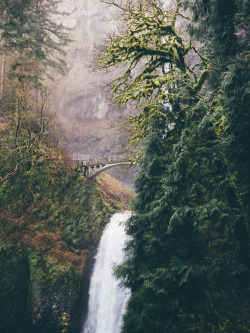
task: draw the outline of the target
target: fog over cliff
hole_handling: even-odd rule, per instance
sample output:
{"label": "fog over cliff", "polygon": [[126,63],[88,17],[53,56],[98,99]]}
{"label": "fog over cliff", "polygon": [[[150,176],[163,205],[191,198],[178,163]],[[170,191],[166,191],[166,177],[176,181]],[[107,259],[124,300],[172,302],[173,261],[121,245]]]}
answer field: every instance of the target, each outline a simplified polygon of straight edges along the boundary
{"label": "fog over cliff", "polygon": [[[124,139],[124,135],[119,128],[115,128],[111,125],[118,122],[122,115],[122,113],[108,105],[106,98],[107,88],[104,86],[116,75],[104,72],[98,73],[91,68],[95,52],[95,44],[99,44],[104,41],[108,33],[116,30],[114,22],[114,9],[102,3],[98,0],[63,0],[60,5],[59,10],[68,14],[61,19],[67,27],[71,28],[70,35],[72,42],[66,49],[66,54],[65,59],[68,69],[68,74],[57,78],[50,88],[50,106],[57,115],[59,125],[61,127],[59,140],[59,144],[63,147],[70,153],[81,153],[96,157],[118,154],[121,149],[119,145]],[[124,110],[123,115],[129,112]]]}

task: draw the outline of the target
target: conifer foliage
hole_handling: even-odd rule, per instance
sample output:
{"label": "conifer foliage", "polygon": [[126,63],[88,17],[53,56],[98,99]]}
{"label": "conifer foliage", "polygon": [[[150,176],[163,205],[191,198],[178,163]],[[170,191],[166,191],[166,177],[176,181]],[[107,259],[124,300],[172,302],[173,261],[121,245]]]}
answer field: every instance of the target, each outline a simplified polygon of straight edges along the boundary
{"label": "conifer foliage", "polygon": [[36,82],[37,85],[44,78],[40,75],[54,68],[63,72],[65,69],[65,65],[60,54],[64,53],[62,47],[69,42],[66,29],[63,25],[55,22],[55,18],[57,13],[56,7],[57,1],[53,0],[27,0],[21,1],[17,0],[11,1],[1,1],[1,11],[2,13],[0,26],[1,34],[1,38],[3,41],[3,50],[13,58],[11,66],[11,74],[18,77],[19,80],[27,78]]}
{"label": "conifer foliage", "polygon": [[16,127],[15,142],[15,148],[19,147],[19,136],[24,128],[27,134],[27,145],[31,145],[37,136],[41,138],[45,130],[46,120],[46,116],[44,112],[46,96],[46,92],[44,81],[48,76],[52,77],[53,70],[64,73],[67,70],[62,56],[64,52],[63,48],[69,41],[67,30],[62,24],[57,22],[59,19],[56,7],[58,2],[54,0],[27,0],[21,1],[17,0],[11,1],[1,1],[0,7],[1,11],[0,23],[1,43],[0,53],[7,59],[7,69],[2,71],[2,85],[5,86],[5,93],[2,97],[1,109],[0,110],[1,116],[15,122]]}
{"label": "conifer foliage", "polygon": [[[142,135],[135,134],[135,138],[144,137],[142,144],[143,154],[140,160],[141,169],[135,181],[137,196],[133,204],[133,214],[127,225],[127,232],[131,238],[127,246],[127,259],[116,271],[124,279],[124,283],[132,292],[125,315],[122,333],[221,332],[248,332],[249,328],[249,210],[249,93],[248,89],[249,75],[249,34],[247,27],[249,20],[248,1],[231,0],[227,1],[213,0],[177,1],[176,9],[165,10],[160,1],[102,1],[117,6],[121,12],[121,18],[127,24],[121,36],[111,38],[107,47],[100,57],[100,66],[105,68],[122,64],[130,64],[125,74],[116,80],[112,88],[116,99],[121,103],[136,100],[138,108],[141,112],[135,120]],[[192,41],[186,45],[187,31],[183,38],[176,25],[179,17],[188,30]],[[140,75],[131,75],[131,71],[143,56],[145,61],[139,65]],[[132,38],[130,46],[125,47],[123,43]],[[194,56],[190,63],[189,52]]]}
{"label": "conifer foliage", "polygon": [[[74,169],[67,157],[52,145],[45,133],[46,128],[45,99],[46,91],[43,81],[54,70],[63,71],[65,66],[61,58],[63,51],[62,46],[68,42],[65,28],[55,20],[57,0],[2,0],[0,4],[0,16],[1,56],[5,56],[5,61],[0,64],[7,67],[1,70],[1,85],[5,84],[4,95],[1,90],[0,113],[0,288],[0,332],[62,332],[61,315],[66,311],[72,325],[73,321],[70,313],[78,297],[81,278],[86,262],[90,242],[95,243],[99,233],[101,221],[107,217],[108,207],[98,195],[98,190],[89,184],[84,184],[84,176]],[[93,206],[97,207],[96,215],[92,221]],[[81,237],[84,229],[86,235]]]}

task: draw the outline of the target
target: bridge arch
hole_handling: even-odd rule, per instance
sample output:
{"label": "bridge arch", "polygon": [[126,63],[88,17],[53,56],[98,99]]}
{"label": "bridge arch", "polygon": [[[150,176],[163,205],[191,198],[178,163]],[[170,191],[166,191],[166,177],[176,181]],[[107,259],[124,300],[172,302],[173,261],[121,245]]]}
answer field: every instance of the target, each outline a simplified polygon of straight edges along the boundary
{"label": "bridge arch", "polygon": [[92,179],[99,175],[101,173],[111,168],[122,165],[128,165],[132,163],[129,162],[118,162],[120,163],[115,163],[106,165],[101,167],[88,176],[89,179]]}
{"label": "bridge arch", "polygon": [[129,158],[125,156],[114,156],[106,157],[101,159],[97,159],[89,158],[89,155],[77,154],[73,154],[72,159],[73,162],[81,168],[83,172],[85,177],[92,179],[104,171],[117,166],[134,164],[133,162],[128,162]]}

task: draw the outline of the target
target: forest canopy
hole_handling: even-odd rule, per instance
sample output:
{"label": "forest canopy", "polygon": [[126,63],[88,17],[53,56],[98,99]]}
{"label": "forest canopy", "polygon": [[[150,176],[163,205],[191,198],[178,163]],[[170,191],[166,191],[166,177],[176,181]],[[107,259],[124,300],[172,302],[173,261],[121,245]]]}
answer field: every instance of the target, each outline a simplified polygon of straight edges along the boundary
{"label": "forest canopy", "polygon": [[118,34],[112,34],[101,49],[98,60],[100,70],[119,66],[124,71],[111,85],[112,95],[118,106],[133,102],[139,114],[127,120],[133,123],[136,130],[131,142],[137,142],[143,148],[139,160],[141,169],[136,178],[135,183],[137,196],[133,202],[133,214],[127,225],[127,232],[132,239],[127,246],[127,260],[117,269],[117,275],[122,277],[125,285],[131,289],[132,294],[124,316],[123,333],[142,332],[249,332],[249,219],[250,186],[249,172],[250,168],[249,57],[249,1],[227,0],[214,0],[174,1],[168,9],[163,2],[155,0],[121,1],[101,0],[107,4],[117,7],[118,20],[123,28]]}

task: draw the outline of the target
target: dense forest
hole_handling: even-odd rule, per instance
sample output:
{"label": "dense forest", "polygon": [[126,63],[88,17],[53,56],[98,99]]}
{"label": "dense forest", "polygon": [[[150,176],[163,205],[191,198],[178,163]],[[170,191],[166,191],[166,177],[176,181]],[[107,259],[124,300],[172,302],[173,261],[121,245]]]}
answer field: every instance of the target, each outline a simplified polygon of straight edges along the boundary
{"label": "dense forest", "polygon": [[155,0],[139,1],[102,0],[103,2],[117,7],[121,29],[119,34],[111,36],[101,48],[98,60],[99,68],[122,67],[124,72],[112,83],[113,100],[119,106],[130,104],[138,108],[139,114],[126,120],[134,127],[134,134],[130,142],[130,149],[136,150],[141,169],[135,180],[136,197],[133,203],[133,214],[127,226],[127,233],[132,237],[126,248],[127,260],[117,269],[117,275],[122,277],[125,285],[131,289],[132,294],[124,317],[122,333],[223,332],[249,332],[249,281],[249,277],[250,165],[249,61],[249,23],[250,3],[246,0],[173,0],[171,8],[166,9],[163,2]]}
{"label": "dense forest", "polygon": [[47,106],[47,95],[46,82],[57,72],[65,73],[67,69],[63,59],[63,47],[69,43],[68,32],[61,23],[63,17],[56,11],[57,0],[20,0],[2,1],[0,3],[1,62],[0,121],[0,327],[1,333],[58,332],[78,332],[81,328],[83,316],[81,300],[87,292],[87,283],[93,257],[103,228],[112,212],[128,207],[130,194],[116,181],[106,177],[100,178],[99,182],[88,181],[65,153],[55,145],[54,130],[55,125]]}
{"label": "dense forest", "polygon": [[[137,115],[126,118],[125,123],[132,133],[127,151],[141,167],[135,179],[136,196],[132,203],[132,215],[127,225],[127,232],[130,238],[126,248],[126,261],[116,269],[116,274],[131,291],[122,327],[122,333],[156,333],[211,332],[242,333],[249,332],[250,294],[249,277],[250,165],[249,61],[249,22],[250,0],[175,0],[166,2],[159,0],[99,0],[116,8],[119,27],[104,44],[98,46],[97,66],[101,71],[118,67],[122,74],[110,85],[114,104],[120,108],[131,107],[137,110]],[[126,208],[129,194],[106,176],[97,183],[87,180],[66,154],[56,146],[53,133],[54,123],[47,109],[47,95],[46,84],[55,72],[67,73],[63,48],[70,43],[68,31],[61,23],[63,19],[57,11],[57,0],[0,0],[0,68],[0,329],[3,333],[79,332],[81,328],[80,297],[86,290],[85,279],[103,227],[114,210]]]}

